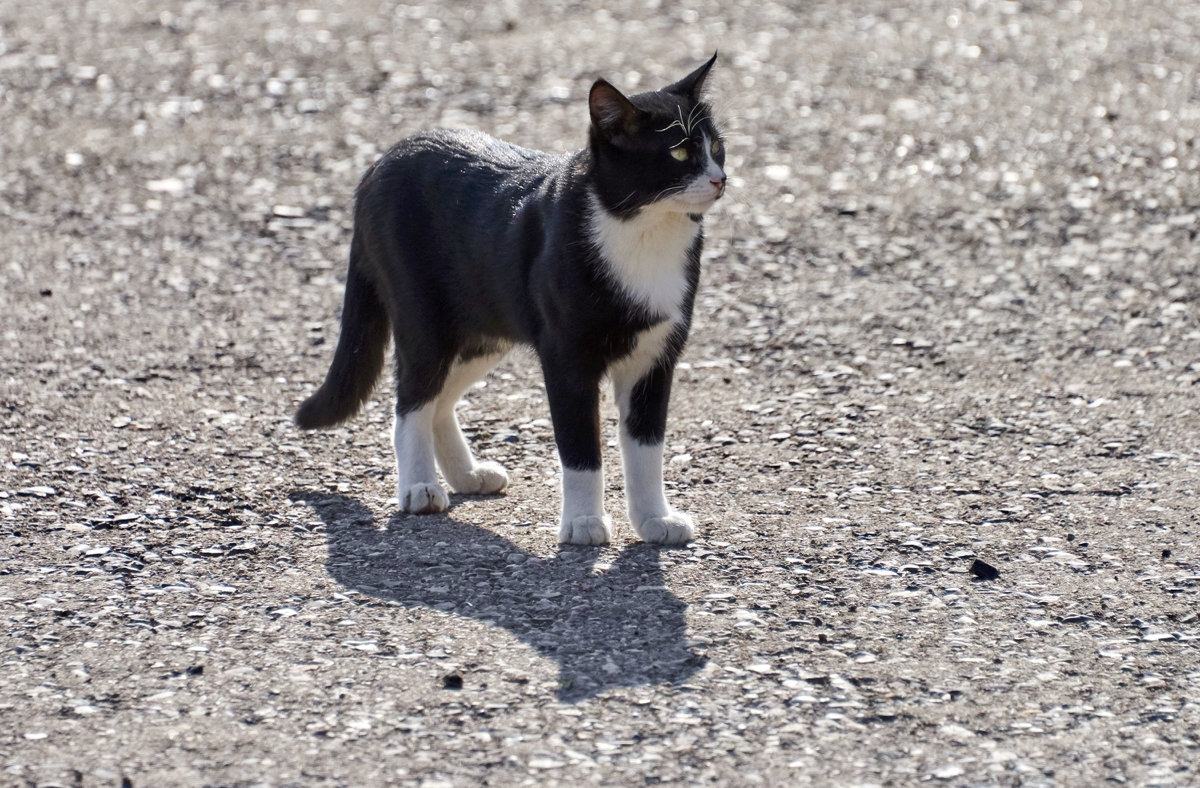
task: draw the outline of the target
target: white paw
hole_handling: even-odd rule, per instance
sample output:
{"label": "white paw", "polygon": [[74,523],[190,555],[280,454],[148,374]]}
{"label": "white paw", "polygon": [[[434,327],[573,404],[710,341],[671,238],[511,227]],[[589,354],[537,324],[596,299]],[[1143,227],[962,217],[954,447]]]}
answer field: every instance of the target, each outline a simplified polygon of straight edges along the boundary
{"label": "white paw", "polygon": [[610,543],[613,534],[611,519],[606,515],[601,516],[585,515],[563,520],[559,533],[559,541],[566,544],[587,545],[600,545]]}
{"label": "white paw", "polygon": [[463,476],[452,481],[451,485],[456,492],[466,494],[494,494],[502,492],[506,489],[509,483],[509,479],[506,469],[498,463],[486,461],[478,464]]}
{"label": "white paw", "polygon": [[641,538],[647,543],[676,545],[686,543],[695,537],[695,526],[690,516],[684,513],[673,511],[667,515],[660,517],[648,517],[639,524],[635,523],[636,530]]}
{"label": "white paw", "polygon": [[438,483],[422,483],[411,486],[397,495],[401,510],[416,514],[429,514],[445,511],[449,506],[449,499],[445,490]]}

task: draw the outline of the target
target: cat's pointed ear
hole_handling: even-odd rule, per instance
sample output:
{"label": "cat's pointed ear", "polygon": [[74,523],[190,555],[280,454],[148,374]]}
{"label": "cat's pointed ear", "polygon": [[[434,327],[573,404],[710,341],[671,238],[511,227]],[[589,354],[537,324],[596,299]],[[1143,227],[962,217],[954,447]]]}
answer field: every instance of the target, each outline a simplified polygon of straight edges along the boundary
{"label": "cat's pointed ear", "polygon": [[637,130],[638,110],[622,93],[605,80],[600,79],[593,84],[589,96],[589,107],[593,126],[606,138],[610,139],[616,136],[634,134]]}
{"label": "cat's pointed ear", "polygon": [[698,101],[702,92],[704,83],[710,70],[717,60],[717,52],[714,52],[713,56],[706,62],[687,76],[675,83],[665,88],[664,91],[693,99]]}

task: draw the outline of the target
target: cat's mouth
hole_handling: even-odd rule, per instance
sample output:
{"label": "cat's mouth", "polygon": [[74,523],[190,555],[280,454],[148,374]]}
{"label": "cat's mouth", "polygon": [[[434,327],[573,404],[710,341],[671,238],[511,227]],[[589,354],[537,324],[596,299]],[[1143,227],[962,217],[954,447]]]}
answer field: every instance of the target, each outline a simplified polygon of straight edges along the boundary
{"label": "cat's mouth", "polygon": [[719,200],[723,197],[726,185],[726,180],[723,175],[719,180],[715,179],[710,182],[706,190],[708,193],[698,197],[695,206],[701,210],[706,210],[711,207]]}
{"label": "cat's mouth", "polygon": [[656,204],[669,211],[676,211],[697,216],[707,211],[720,199],[724,196],[727,180],[724,173],[718,175],[704,176],[693,181],[685,188],[657,201]]}
{"label": "cat's mouth", "polygon": [[723,197],[727,183],[727,176],[721,171],[717,170],[705,176],[702,182],[697,182],[690,191],[701,192],[699,202],[704,205],[705,209],[712,206],[715,202]]}

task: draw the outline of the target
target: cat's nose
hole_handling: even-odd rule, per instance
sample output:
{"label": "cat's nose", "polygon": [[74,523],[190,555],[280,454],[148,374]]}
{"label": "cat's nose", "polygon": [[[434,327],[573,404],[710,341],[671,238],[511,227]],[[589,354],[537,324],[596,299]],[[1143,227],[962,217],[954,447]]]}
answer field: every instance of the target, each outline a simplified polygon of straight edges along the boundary
{"label": "cat's nose", "polygon": [[723,173],[718,176],[716,175],[710,176],[710,182],[716,189],[719,195],[724,192],[727,178]]}

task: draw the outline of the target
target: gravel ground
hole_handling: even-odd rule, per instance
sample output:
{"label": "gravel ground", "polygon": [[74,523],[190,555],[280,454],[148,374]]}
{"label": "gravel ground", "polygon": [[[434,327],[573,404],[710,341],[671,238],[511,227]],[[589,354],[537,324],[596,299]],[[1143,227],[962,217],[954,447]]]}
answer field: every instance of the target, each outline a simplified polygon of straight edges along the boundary
{"label": "gravel ground", "polygon": [[[730,3],[490,3],[485,6],[320,0],[307,4],[0,1],[0,348],[0,782],[17,786],[720,784],[1180,785],[1200,783],[1197,501],[1200,359],[1196,234],[1200,228],[1200,4],[1188,0]],[[703,536],[684,550],[636,543],[627,524],[604,550],[556,545],[557,471],[543,389],[528,354],[507,361],[461,411],[481,454],[507,464],[514,480],[508,497],[457,498],[447,517],[397,516],[386,398],[335,432],[300,434],[289,416],[322,377],[335,339],[352,190],[362,169],[393,140],[423,127],[466,124],[532,147],[569,151],[584,142],[586,89],[597,75],[642,90],[676,78],[716,48],[722,55],[710,87],[727,126],[731,195],[712,214],[693,339],[679,374],[667,447],[674,501],[697,516]],[[608,449],[613,513],[623,511],[615,444]],[[976,559],[999,570],[991,580],[970,573]]]}

